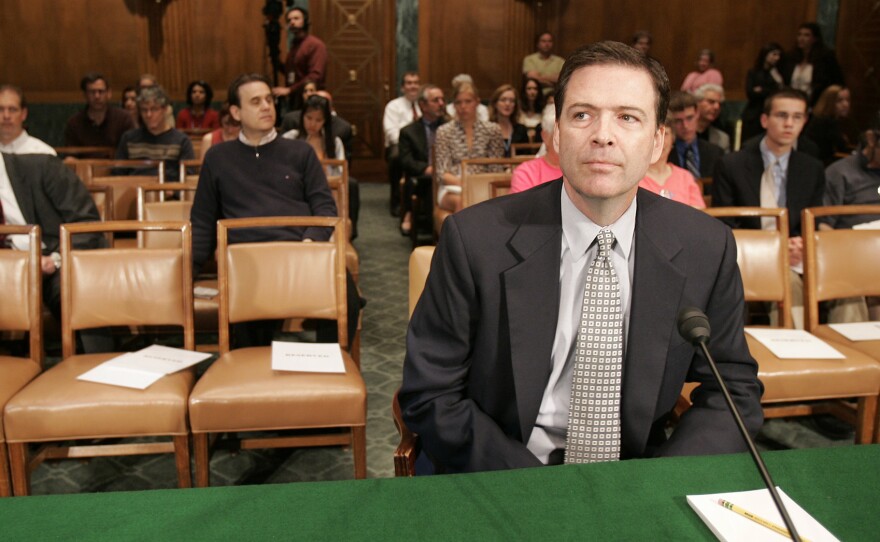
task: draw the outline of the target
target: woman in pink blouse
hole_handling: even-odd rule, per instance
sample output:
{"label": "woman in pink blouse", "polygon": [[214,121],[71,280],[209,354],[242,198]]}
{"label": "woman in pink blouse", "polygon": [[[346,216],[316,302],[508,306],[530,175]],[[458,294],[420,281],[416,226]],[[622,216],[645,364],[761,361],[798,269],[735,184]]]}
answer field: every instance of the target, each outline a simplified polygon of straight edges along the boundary
{"label": "woman in pink blouse", "polygon": [[663,145],[663,151],[657,160],[650,165],[645,176],[639,183],[640,187],[672,200],[700,209],[705,208],[705,203],[699,188],[692,174],[686,170],[668,162],[668,157],[672,149],[675,137],[673,131],[671,114],[667,114],[665,124],[666,130]]}
{"label": "woman in pink blouse", "polygon": [[723,87],[723,77],[720,71],[714,68],[715,55],[710,49],[702,49],[699,54],[697,64],[697,71],[690,72],[686,77],[680,90],[692,93],[701,86],[708,83],[715,84]]}
{"label": "woman in pink blouse", "polygon": [[[436,164],[435,174],[438,187],[437,202],[440,207],[453,212],[461,210],[461,160],[473,158],[501,158],[504,153],[504,143],[501,129],[496,123],[480,121],[477,117],[477,107],[479,103],[479,97],[475,88],[469,83],[462,83],[454,89],[453,100],[455,119],[439,127],[436,136],[434,154]],[[475,168],[468,173],[486,171],[485,167]]]}

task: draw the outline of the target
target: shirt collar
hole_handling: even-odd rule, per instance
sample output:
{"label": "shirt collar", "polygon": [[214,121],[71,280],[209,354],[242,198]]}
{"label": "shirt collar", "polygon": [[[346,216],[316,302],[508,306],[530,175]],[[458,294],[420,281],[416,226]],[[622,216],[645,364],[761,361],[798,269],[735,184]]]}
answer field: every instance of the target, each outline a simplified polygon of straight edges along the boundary
{"label": "shirt collar", "polygon": [[765,169],[771,165],[774,161],[778,161],[778,166],[784,173],[788,168],[789,159],[791,155],[791,150],[782,156],[777,157],[769,148],[766,143],[766,136],[763,136],[759,144],[759,148],[761,153],[764,166]]}
{"label": "shirt collar", "polygon": [[[561,200],[561,208],[563,235],[575,262],[583,257],[602,228],[581,213],[570,199],[563,185]],[[630,205],[617,221],[606,227],[611,230],[625,259],[629,260],[634,236],[637,202],[635,196]]]}
{"label": "shirt collar", "polygon": [[[262,137],[256,146],[261,146],[269,143],[276,139],[277,135],[278,135],[276,129],[272,127],[272,130],[266,135]],[[253,147],[253,146],[246,137],[243,130],[239,134],[239,140],[246,145]]]}
{"label": "shirt collar", "polygon": [[1,145],[6,152],[11,152],[13,153],[25,144],[29,136],[26,130],[23,130],[19,136],[6,145]]}

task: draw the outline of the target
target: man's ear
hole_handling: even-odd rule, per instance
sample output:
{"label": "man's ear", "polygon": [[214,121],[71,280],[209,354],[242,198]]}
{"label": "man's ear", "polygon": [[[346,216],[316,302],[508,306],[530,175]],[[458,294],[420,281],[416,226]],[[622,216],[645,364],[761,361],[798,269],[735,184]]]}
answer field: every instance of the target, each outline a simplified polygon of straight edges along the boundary
{"label": "man's ear", "polygon": [[234,120],[235,120],[240,123],[241,121],[240,113],[240,109],[238,106],[232,105],[231,105],[229,109],[230,113]]}

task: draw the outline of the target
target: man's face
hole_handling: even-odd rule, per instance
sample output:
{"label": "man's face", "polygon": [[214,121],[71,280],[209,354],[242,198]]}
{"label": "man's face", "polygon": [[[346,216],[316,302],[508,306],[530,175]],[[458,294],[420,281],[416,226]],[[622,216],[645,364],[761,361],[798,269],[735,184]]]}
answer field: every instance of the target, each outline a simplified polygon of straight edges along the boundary
{"label": "man's face", "polygon": [[425,117],[428,121],[433,121],[440,117],[445,110],[445,101],[443,91],[438,88],[431,88],[426,91],[425,96],[425,101],[420,102],[420,106]]}
{"label": "man's face", "polygon": [[102,111],[106,109],[108,102],[111,98],[111,92],[107,85],[106,81],[99,79],[92,83],[86,83],[85,95],[89,109],[93,111]]}
{"label": "man's face", "polygon": [[165,131],[165,111],[166,107],[158,102],[154,100],[152,101],[140,102],[138,105],[140,115],[146,129],[153,134],[158,134]]}
{"label": "man's face", "polygon": [[807,119],[806,108],[806,102],[793,98],[777,98],[772,100],[770,113],[761,115],[761,122],[766,131],[766,136],[771,143],[783,150],[791,147],[799,136]]}
{"label": "man's face", "polygon": [[269,133],[275,124],[275,112],[274,101],[271,90],[263,81],[253,81],[240,86],[238,92],[241,106],[230,106],[230,111],[234,118],[241,123],[242,128],[247,135],[263,135]]}
{"label": "man's face", "polygon": [[287,21],[291,32],[296,33],[304,29],[305,24],[304,17],[302,12],[298,10],[294,10],[287,14]]}
{"label": "man's face", "polygon": [[558,155],[568,194],[578,206],[577,200],[607,200],[635,192],[649,165],[662,151],[664,129],[658,129],[656,118],[656,94],[649,74],[643,70],[615,65],[596,65],[581,68],[574,72],[569,81],[560,115],[555,126],[553,143]]}
{"label": "man's face", "polygon": [[420,79],[418,75],[404,75],[402,86],[402,91],[407,100],[411,101],[415,101],[417,98],[420,85]]}
{"label": "man's face", "polygon": [[551,34],[547,33],[541,35],[539,39],[537,44],[537,48],[538,52],[544,55],[548,55],[552,52],[553,46],[553,38]]}
{"label": "man's face", "polygon": [[27,109],[21,107],[21,100],[18,94],[9,90],[0,92],[0,143],[7,144],[17,138],[23,132],[23,124],[27,117]]}
{"label": "man's face", "polygon": [[697,131],[697,121],[698,115],[695,107],[689,107],[681,111],[672,113],[673,126],[676,138],[690,144],[695,139]]}
{"label": "man's face", "polygon": [[699,114],[701,119],[709,123],[714,122],[718,117],[720,113],[723,100],[721,94],[715,91],[706,91],[703,98],[698,102]]}

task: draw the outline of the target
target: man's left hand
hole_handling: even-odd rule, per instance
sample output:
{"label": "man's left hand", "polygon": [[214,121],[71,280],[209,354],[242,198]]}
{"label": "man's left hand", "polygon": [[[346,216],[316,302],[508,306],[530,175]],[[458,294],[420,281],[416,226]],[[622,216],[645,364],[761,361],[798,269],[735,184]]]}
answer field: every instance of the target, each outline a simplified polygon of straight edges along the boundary
{"label": "man's left hand", "polygon": [[55,263],[51,256],[41,256],[41,270],[44,275],[50,275],[54,274],[57,270]]}
{"label": "man's left hand", "polygon": [[788,242],[789,262],[789,266],[797,266],[801,264],[803,259],[803,241],[801,236],[789,238]]}

